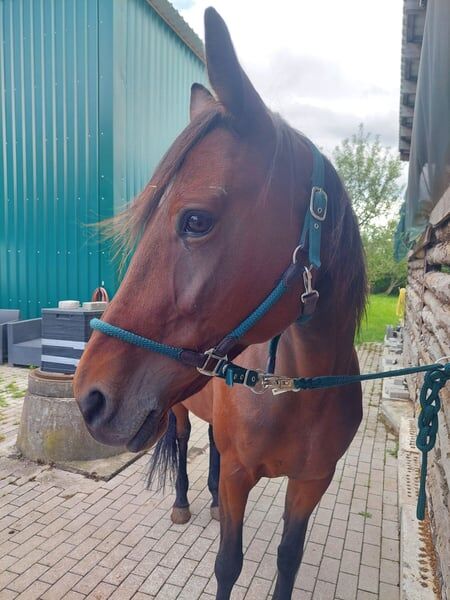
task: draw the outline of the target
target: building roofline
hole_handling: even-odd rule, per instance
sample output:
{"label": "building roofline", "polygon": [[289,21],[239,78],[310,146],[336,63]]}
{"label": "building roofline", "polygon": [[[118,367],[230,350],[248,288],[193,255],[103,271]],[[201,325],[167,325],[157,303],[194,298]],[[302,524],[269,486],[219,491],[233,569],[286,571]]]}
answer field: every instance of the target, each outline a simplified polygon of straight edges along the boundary
{"label": "building roofline", "polygon": [[147,2],[167,24],[182,40],[199,59],[205,64],[204,46],[202,41],[199,37],[186,22],[179,13],[168,0],[146,0]]}

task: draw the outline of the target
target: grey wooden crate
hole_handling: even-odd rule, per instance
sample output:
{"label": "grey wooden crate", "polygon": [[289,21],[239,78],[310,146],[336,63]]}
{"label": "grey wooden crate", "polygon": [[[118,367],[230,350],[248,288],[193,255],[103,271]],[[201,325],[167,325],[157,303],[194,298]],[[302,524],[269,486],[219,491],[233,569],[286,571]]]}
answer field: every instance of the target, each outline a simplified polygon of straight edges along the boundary
{"label": "grey wooden crate", "polygon": [[74,373],[78,364],[79,360],[92,332],[90,325],[91,318],[101,318],[102,311],[87,310],[81,308],[72,310],[54,309],[42,309],[42,357],[41,370],[64,373]]}

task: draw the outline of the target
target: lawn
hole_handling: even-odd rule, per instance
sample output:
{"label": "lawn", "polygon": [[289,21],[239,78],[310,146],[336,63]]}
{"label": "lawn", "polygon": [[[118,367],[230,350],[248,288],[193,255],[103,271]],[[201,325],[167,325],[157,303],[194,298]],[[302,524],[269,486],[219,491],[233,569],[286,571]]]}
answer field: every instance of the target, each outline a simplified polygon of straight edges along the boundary
{"label": "lawn", "polygon": [[367,313],[366,318],[363,318],[360,331],[357,337],[356,343],[371,342],[381,342],[384,337],[386,325],[390,324],[395,326],[398,322],[398,318],[396,314],[397,296],[389,296],[382,294],[370,295],[367,307]]}

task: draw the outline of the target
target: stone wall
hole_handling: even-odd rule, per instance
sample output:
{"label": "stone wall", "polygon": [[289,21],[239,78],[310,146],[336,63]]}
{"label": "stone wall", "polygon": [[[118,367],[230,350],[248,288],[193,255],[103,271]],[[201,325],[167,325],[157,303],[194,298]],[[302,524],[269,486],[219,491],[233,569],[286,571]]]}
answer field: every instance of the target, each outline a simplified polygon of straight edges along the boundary
{"label": "stone wall", "polygon": [[[409,258],[409,266],[406,305],[404,351],[404,365],[423,364],[434,362],[441,357],[450,355],[450,190],[449,188],[430,217],[430,226]],[[429,459],[430,463],[428,474],[428,495],[434,540],[439,563],[438,568],[442,586],[442,600],[450,600],[450,403],[450,388],[448,384],[441,392],[442,406],[439,418],[439,429],[436,446]],[[411,396],[415,401],[415,410],[418,410],[418,393],[424,376],[407,377]]]}

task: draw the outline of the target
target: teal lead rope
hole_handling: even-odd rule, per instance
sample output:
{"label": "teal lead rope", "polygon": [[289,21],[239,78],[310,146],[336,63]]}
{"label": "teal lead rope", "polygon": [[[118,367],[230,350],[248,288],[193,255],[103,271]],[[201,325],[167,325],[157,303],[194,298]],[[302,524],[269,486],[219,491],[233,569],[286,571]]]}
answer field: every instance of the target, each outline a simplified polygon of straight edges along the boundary
{"label": "teal lead rope", "polygon": [[435,444],[438,427],[438,415],[441,405],[439,392],[450,379],[450,362],[427,372],[424,378],[424,382],[420,392],[420,399],[421,411],[418,417],[418,433],[416,441],[417,448],[422,452],[422,460],[420,476],[420,481],[416,515],[419,520],[423,520],[425,515],[426,497],[426,482],[428,459],[428,452],[432,450]]}
{"label": "teal lead rope", "polygon": [[[416,444],[422,455],[419,490],[416,514],[419,520],[424,520],[426,501],[426,482],[428,459],[428,452],[432,450],[435,444],[438,427],[438,415],[441,405],[439,392],[450,379],[450,363],[426,365],[368,374],[356,375],[329,376],[306,378],[291,378],[249,370],[226,361],[216,375],[225,379],[227,385],[231,386],[237,383],[243,383],[259,393],[272,389],[274,394],[304,390],[321,389],[353,384],[364,381],[393,377],[404,376],[421,372],[425,373],[424,381],[420,394],[420,401],[421,409],[418,419],[418,432]],[[274,366],[273,349],[271,349],[269,362]]]}

